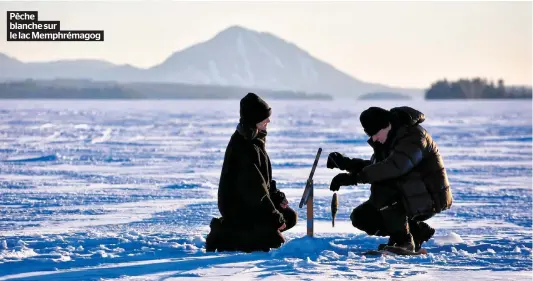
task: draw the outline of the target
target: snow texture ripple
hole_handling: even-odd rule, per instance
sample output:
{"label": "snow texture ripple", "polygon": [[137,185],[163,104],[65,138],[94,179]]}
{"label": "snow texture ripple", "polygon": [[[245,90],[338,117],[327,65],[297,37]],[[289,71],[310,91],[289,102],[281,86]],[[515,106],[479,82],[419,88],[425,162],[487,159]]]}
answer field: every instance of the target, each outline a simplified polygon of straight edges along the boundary
{"label": "snow texture ripple", "polygon": [[[530,101],[422,101],[410,104],[348,101],[269,101],[274,109],[266,147],[272,159],[274,177],[300,216],[297,226],[286,233],[288,241],[282,248],[266,253],[206,253],[204,247],[210,219],[218,214],[216,202],[217,186],[225,148],[238,120],[238,101],[29,101],[13,100],[0,103],[0,280],[338,280],[459,280],[530,280],[532,267],[532,110]],[[407,257],[395,256],[364,256],[359,254],[387,241],[382,237],[370,237],[354,228],[349,221],[350,211],[369,197],[369,185],[343,187],[338,194],[340,203],[335,228],[331,228],[329,182],[338,171],[325,169],[327,153],[338,151],[352,157],[369,158],[371,151],[357,119],[361,111],[372,105],[387,107],[410,105],[424,112],[427,119],[423,124],[433,136],[443,156],[453,188],[454,204],[452,209],[436,216],[427,222],[438,230],[434,238],[427,243],[428,255]],[[306,210],[297,206],[318,147],[324,148],[315,176],[315,238],[306,237]]]}

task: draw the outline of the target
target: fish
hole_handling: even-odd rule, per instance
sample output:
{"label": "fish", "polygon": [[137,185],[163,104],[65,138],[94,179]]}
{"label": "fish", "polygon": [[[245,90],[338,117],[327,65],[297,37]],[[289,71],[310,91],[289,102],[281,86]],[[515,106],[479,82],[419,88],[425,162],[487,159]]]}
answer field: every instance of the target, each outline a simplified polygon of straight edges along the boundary
{"label": "fish", "polygon": [[332,198],[331,205],[332,223],[332,227],[336,226],[335,225],[335,218],[337,213],[338,207],[338,197],[337,193],[334,193]]}

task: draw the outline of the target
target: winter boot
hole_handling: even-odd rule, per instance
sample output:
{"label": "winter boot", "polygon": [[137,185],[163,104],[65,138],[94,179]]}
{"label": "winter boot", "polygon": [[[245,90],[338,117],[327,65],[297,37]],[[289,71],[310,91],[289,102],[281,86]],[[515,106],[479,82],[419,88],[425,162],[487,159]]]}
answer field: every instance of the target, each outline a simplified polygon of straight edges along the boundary
{"label": "winter boot", "polygon": [[380,251],[385,249],[385,247],[389,246],[393,246],[395,245],[395,241],[394,241],[391,236],[386,244],[379,244],[378,249]]}
{"label": "winter boot", "polygon": [[427,224],[424,222],[419,222],[409,220],[409,226],[412,234],[415,245],[415,251],[417,251],[421,249],[423,243],[429,241],[427,240],[431,239],[435,232],[435,229],[431,227]]}
{"label": "winter boot", "polygon": [[211,223],[210,221],[210,226],[211,232],[207,235],[206,240],[206,252],[215,252],[219,246],[220,238],[222,229],[222,220],[218,218],[212,218]]}
{"label": "winter boot", "polygon": [[226,252],[239,251],[249,253],[257,251],[269,252],[271,248],[278,248],[285,242],[284,238],[278,230],[261,225],[238,225],[230,223],[223,223],[218,232],[211,231],[214,234],[219,234],[211,237],[207,237],[211,240],[206,239],[206,252],[210,243],[207,242],[215,242],[217,251],[219,252],[228,251]]}
{"label": "winter boot", "polygon": [[397,242],[392,246],[387,246],[383,249],[387,250],[400,254],[410,254],[414,253],[415,245],[411,233],[404,234],[403,232],[402,234],[391,235],[391,239],[392,239]]}

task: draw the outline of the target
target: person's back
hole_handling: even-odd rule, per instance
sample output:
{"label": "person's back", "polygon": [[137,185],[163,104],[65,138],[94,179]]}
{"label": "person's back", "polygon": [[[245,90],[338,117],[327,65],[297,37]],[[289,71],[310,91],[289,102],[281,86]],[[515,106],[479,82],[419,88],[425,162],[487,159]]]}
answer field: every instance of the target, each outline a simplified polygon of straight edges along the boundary
{"label": "person's back", "polygon": [[236,188],[237,177],[239,172],[237,165],[239,161],[237,158],[239,154],[238,149],[243,146],[243,137],[239,135],[238,131],[235,131],[231,137],[226,149],[221,173],[219,182],[218,195],[218,208],[221,216],[226,218],[237,217],[240,212],[240,207],[238,195]]}
{"label": "person's back", "polygon": [[[451,191],[449,190],[450,186],[444,164],[437,145],[426,129],[419,124],[414,125],[408,124],[412,126],[406,126],[404,135],[417,137],[421,139],[420,143],[422,144],[421,151],[421,161],[413,167],[412,171],[405,176],[402,180],[422,180],[427,191],[430,195],[433,202],[431,213],[438,213],[451,207],[453,200]],[[418,122],[422,123],[423,119]]]}

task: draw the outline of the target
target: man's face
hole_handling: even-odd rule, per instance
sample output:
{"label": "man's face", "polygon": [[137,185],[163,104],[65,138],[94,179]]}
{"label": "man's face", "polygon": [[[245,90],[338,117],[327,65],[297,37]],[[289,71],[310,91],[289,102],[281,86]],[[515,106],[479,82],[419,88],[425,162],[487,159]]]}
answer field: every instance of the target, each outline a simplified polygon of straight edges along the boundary
{"label": "man's face", "polygon": [[382,129],[372,136],[372,141],[381,143],[382,144],[386,142],[388,134],[391,128],[391,127],[390,123],[389,126],[386,128]]}
{"label": "man's face", "polygon": [[270,123],[270,119],[268,118],[266,118],[266,119],[256,124],[257,129],[261,130],[266,131],[268,123]]}

